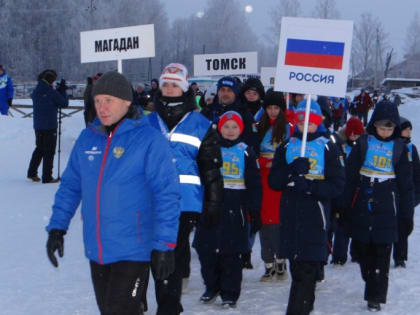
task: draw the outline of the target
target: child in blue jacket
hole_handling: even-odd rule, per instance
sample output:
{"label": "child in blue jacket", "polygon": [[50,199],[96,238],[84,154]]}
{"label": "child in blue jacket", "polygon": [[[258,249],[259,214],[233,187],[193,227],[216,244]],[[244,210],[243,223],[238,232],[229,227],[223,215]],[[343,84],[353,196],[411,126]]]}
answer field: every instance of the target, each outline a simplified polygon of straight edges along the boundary
{"label": "child in blue jacket", "polygon": [[241,291],[242,272],[241,253],[245,252],[248,247],[248,216],[250,217],[251,233],[258,231],[261,226],[260,212],[262,193],[261,180],[256,156],[252,149],[242,142],[240,136],[244,127],[240,114],[234,111],[229,111],[221,116],[218,125],[218,129],[222,137],[221,145],[223,164],[221,169],[224,185],[224,191],[221,220],[217,226],[211,227],[199,224],[197,228],[193,245],[197,251],[201,265],[201,271],[206,289],[200,300],[204,304],[213,303],[219,294],[222,299],[222,307],[235,307]]}

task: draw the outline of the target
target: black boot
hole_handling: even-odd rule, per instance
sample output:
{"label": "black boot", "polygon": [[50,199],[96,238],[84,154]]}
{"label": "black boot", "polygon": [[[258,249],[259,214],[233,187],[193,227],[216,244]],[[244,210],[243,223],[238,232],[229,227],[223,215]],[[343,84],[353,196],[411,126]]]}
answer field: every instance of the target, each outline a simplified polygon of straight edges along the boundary
{"label": "black boot", "polygon": [[241,254],[241,256],[244,270],[245,269],[253,269],[253,266],[251,262],[251,252],[247,253],[245,253]]}

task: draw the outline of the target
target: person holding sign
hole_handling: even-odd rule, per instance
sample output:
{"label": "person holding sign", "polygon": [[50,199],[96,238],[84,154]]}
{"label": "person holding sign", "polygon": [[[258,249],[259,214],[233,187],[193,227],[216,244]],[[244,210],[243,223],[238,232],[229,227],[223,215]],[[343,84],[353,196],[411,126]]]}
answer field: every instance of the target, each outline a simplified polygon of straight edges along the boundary
{"label": "person holding sign", "polygon": [[377,104],[366,130],[368,135],[362,135],[346,161],[346,172],[347,182],[345,194],[346,198],[346,217],[348,221],[348,231],[353,240],[359,263],[362,277],[365,282],[364,298],[367,302],[368,309],[372,311],[380,311],[380,303],[386,303],[389,277],[389,272],[392,244],[398,240],[398,227],[405,226],[404,238],[408,236],[413,229],[414,195],[413,174],[411,156],[406,145],[400,137],[400,119],[397,107],[389,101],[383,100]]}
{"label": "person holding sign", "polygon": [[178,172],[178,178],[181,188],[181,213],[177,241],[175,249],[175,272],[165,279],[160,279],[153,273],[155,279],[156,297],[158,304],[157,314],[162,315],[183,313],[181,302],[183,279],[187,282],[189,276],[190,252],[189,236],[195,225],[199,224],[205,228],[210,228],[218,224],[223,194],[223,184],[220,169],[222,162],[220,147],[220,138],[209,120],[199,113],[195,112],[196,107],[194,95],[188,84],[188,72],[184,64],[172,63],[165,67],[159,79],[160,89],[155,96],[155,111],[144,118],[165,136],[170,146],[174,157],[172,161]]}
{"label": "person holding sign", "polygon": [[[224,184],[224,194],[221,219],[218,225],[211,228],[198,226],[193,245],[196,249],[200,259],[202,276],[206,287],[205,293],[201,296],[200,301],[205,304],[213,303],[219,294],[222,299],[222,307],[235,307],[241,291],[242,269],[240,254],[248,249],[248,226],[250,225],[251,233],[255,234],[261,226],[260,212],[262,191],[261,180],[255,154],[252,149],[243,142],[240,136],[244,128],[242,119],[239,113],[233,111],[229,111],[221,116],[218,125],[218,130],[222,137],[221,143],[222,149],[223,166],[221,170]],[[251,219],[251,223],[246,219],[249,215]]]}
{"label": "person holding sign", "polygon": [[289,141],[283,142],[276,151],[268,180],[270,187],[275,190],[282,190],[283,192],[280,203],[281,210],[280,217],[279,251],[281,256],[289,259],[292,281],[286,314],[308,314],[313,310],[315,295],[316,279],[320,264],[325,261],[327,254],[327,233],[328,229],[331,198],[337,197],[342,193],[345,183],[344,168],[339,160],[338,148],[325,136],[326,130],[322,123],[322,114],[319,104],[311,100],[310,107],[307,140],[304,157],[300,156],[304,126],[305,112],[307,100],[303,100],[296,109],[297,128]]}

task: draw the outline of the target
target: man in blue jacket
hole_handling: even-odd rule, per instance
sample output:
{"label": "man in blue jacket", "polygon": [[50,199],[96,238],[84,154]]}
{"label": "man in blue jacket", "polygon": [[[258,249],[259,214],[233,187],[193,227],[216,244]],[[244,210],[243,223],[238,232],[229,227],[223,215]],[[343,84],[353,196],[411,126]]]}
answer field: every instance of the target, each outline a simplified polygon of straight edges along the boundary
{"label": "man in blue jacket", "polygon": [[61,85],[56,89],[53,88],[53,84],[57,77],[55,70],[45,70],[39,77],[39,82],[31,96],[33,101],[33,118],[36,141],[36,146],[31,159],[27,174],[28,179],[38,183],[41,179],[37,175],[39,165],[43,160],[43,166],[42,183],[55,183],[59,181],[59,178],[54,179],[52,176],[53,164],[57,139],[57,132],[58,124],[57,122],[58,108],[68,107],[68,97],[65,91],[66,87]]}
{"label": "man in blue jacket", "polygon": [[166,279],[175,269],[175,261],[173,253],[176,243],[180,210],[180,199],[178,178],[168,143],[160,132],[136,118],[137,111],[132,104],[132,88],[126,78],[117,72],[108,72],[99,79],[92,91],[98,118],[83,131],[77,140],[73,149],[54,202],[52,216],[46,229],[49,233],[47,248],[48,256],[54,266],[58,267],[55,250],[63,257],[63,238],[81,200],[85,254],[90,261],[92,279],[98,306],[102,315],[123,314],[130,315],[139,314],[141,310],[141,298],[150,260],[153,273],[159,279]]}
{"label": "man in blue jacket", "polygon": [[12,106],[12,102],[14,94],[13,83],[11,78],[6,73],[2,65],[0,65],[0,114],[4,115],[8,115],[8,111],[10,106]]}

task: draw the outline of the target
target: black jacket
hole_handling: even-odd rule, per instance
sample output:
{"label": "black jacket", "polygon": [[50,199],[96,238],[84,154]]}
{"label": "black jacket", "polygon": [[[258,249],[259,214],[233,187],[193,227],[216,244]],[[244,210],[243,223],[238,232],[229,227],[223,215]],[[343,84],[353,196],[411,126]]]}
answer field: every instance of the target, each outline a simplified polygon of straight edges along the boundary
{"label": "black jacket", "polygon": [[[248,252],[248,224],[248,215],[252,212],[260,213],[262,193],[262,187],[259,169],[256,162],[257,158],[251,147],[247,147],[245,157],[245,166],[244,175],[246,190],[228,189],[223,189],[223,202],[220,223],[216,226],[208,229],[206,226],[198,225],[194,240],[193,245],[201,255],[210,252],[230,253],[228,254]],[[229,147],[237,144],[240,140],[232,142],[222,138],[222,146]]]}
{"label": "black jacket", "polygon": [[[398,240],[397,219],[412,220],[414,208],[414,194],[412,164],[409,159],[407,147],[399,137],[399,117],[397,108],[391,103],[383,101],[377,104],[367,129],[369,135],[362,135],[351,152],[346,162],[346,175],[347,179],[345,192],[346,214],[346,227],[349,233],[354,239],[367,243],[390,244]],[[364,162],[367,149],[368,136],[375,137],[382,141],[394,141],[392,161],[396,178],[380,182],[371,182],[368,177],[360,175],[360,170]],[[396,123],[394,134],[387,139],[383,140],[376,134],[375,121],[388,119]]]}
{"label": "black jacket", "polygon": [[[220,148],[220,138],[217,132],[214,128],[210,128],[204,137],[200,146],[197,158],[197,164],[199,168],[201,181],[204,186],[203,212],[208,208],[215,209],[220,208],[223,195],[223,180],[220,173],[220,168],[222,165],[222,160]],[[163,97],[160,91],[156,94],[155,102],[156,101],[155,107],[159,115],[166,124],[169,130],[172,130],[186,114],[196,108],[194,97],[190,89],[185,95],[184,100],[180,105],[174,106],[167,106]]]}
{"label": "black jacket", "polygon": [[[338,148],[329,141],[324,149],[325,165],[325,180],[313,180],[312,185],[311,194],[307,194],[297,191],[295,187],[287,186],[291,180],[291,168],[286,159],[286,152],[289,141],[281,144],[276,151],[268,180],[270,187],[275,190],[283,190],[280,205],[281,211],[279,240],[281,257],[304,261],[324,261],[327,257],[327,233],[329,226],[329,216],[331,207],[330,202],[331,199],[338,196],[342,193],[345,183],[344,169],[339,159]],[[325,134],[316,133],[314,134],[308,134],[308,141],[312,141]],[[295,137],[301,138],[302,134],[295,131]]]}
{"label": "black jacket", "polygon": [[241,116],[244,124],[244,128],[241,138],[242,136],[243,141],[253,149],[257,156],[259,155],[259,142],[257,130],[255,126],[255,122],[253,117],[251,113],[247,110],[246,106],[241,103],[237,100],[233,103],[229,105],[223,105],[218,102],[218,98],[215,96],[214,102],[209,106],[204,107],[201,112],[207,118],[214,123],[217,124],[221,115],[228,111],[234,111],[238,112]]}

